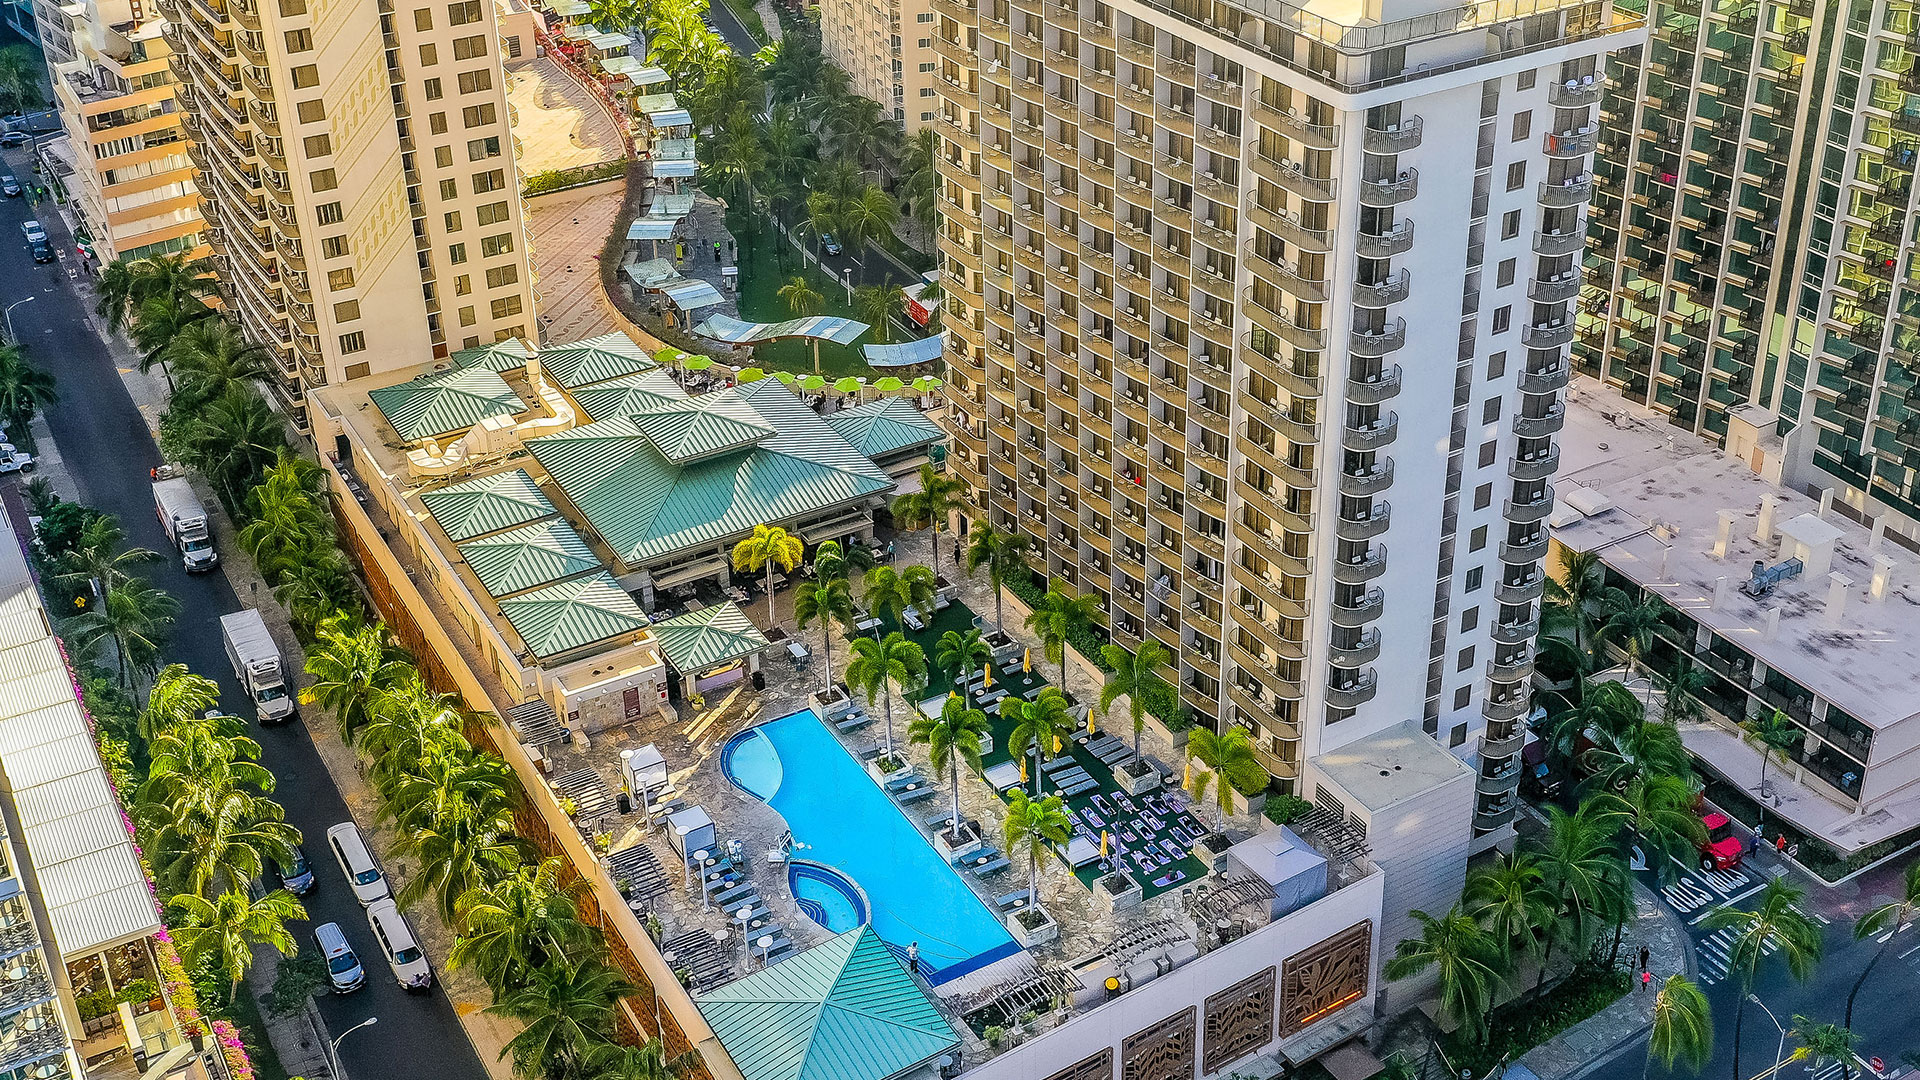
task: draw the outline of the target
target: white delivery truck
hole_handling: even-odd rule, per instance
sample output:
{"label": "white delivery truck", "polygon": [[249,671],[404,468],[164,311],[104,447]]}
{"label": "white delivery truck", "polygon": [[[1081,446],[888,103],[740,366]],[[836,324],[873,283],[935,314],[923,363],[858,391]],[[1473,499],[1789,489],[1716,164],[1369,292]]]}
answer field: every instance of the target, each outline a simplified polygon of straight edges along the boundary
{"label": "white delivery truck", "polygon": [[192,573],[214,569],[219,560],[211,536],[208,514],[185,476],[154,481],[153,488],[157,516],[169,538],[182,555],[185,569]]}
{"label": "white delivery truck", "polygon": [[295,702],[285,676],[282,660],[259,612],[251,608],[221,617],[222,637],[236,676],[255,704],[258,718],[262,724],[290,721],[295,717]]}

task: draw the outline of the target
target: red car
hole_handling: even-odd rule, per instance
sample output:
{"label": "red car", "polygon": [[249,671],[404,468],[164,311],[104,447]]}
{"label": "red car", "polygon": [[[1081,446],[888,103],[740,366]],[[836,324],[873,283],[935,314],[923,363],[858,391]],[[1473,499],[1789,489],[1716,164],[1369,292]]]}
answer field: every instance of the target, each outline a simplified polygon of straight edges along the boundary
{"label": "red car", "polygon": [[1701,820],[1706,832],[1706,840],[1699,846],[1700,866],[1703,870],[1730,870],[1738,868],[1742,861],[1745,849],[1740,839],[1734,835],[1734,823],[1726,816],[1716,811],[1702,816]]}

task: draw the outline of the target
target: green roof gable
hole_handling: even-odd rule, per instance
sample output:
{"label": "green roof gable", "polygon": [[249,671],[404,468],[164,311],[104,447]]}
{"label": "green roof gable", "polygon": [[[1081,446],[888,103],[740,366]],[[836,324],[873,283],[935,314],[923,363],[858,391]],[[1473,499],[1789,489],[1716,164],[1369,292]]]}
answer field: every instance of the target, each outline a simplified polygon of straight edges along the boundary
{"label": "green roof gable", "polygon": [[534,355],[534,348],[522,339],[510,338],[492,344],[463,349],[453,353],[450,359],[456,367],[481,367],[496,373],[501,373],[525,367],[527,360]]}
{"label": "green roof gable", "polygon": [[574,343],[542,347],[538,355],[539,365],[550,380],[570,389],[642,372],[655,366],[642,349],[623,333],[612,333]]}
{"label": "green roof gable", "polygon": [[528,523],[555,514],[555,509],[527,471],[515,469],[421,493],[421,502],[451,540],[457,544],[490,533]]}
{"label": "green roof gable", "polygon": [[607,571],[499,601],[500,610],[535,657],[548,657],[646,628],[650,621]]}
{"label": "green roof gable", "polygon": [[682,464],[748,447],[776,432],[748,403],[723,393],[704,398],[665,402],[634,416],[635,424],[665,459]]}
{"label": "green roof gable", "polygon": [[685,399],[685,393],[662,368],[624,376],[569,391],[570,398],[594,421],[633,415],[657,407],[662,403]]}
{"label": "green roof gable", "polygon": [[662,651],[675,670],[683,674],[695,674],[766,649],[770,642],[735,603],[727,602],[654,623],[653,631]]}
{"label": "green roof gable", "polygon": [[495,372],[476,365],[435,371],[403,383],[371,390],[368,396],[403,442],[413,442],[467,430],[484,419],[517,413],[527,408],[520,398]]}
{"label": "green roof gable", "polygon": [[524,526],[459,545],[458,549],[489,595],[497,598],[521,592],[600,567],[600,561],[566,521],[557,518]]}
{"label": "green roof gable", "polygon": [[844,437],[855,449],[869,457],[877,457],[913,447],[939,442],[945,437],[941,429],[911,402],[903,398],[889,395],[829,414],[824,421]]}
{"label": "green roof gable", "polygon": [[772,966],[752,973],[696,998],[697,1006],[746,1080],[884,1080],[953,1050],[959,1044],[953,1030],[870,925],[845,933]]}

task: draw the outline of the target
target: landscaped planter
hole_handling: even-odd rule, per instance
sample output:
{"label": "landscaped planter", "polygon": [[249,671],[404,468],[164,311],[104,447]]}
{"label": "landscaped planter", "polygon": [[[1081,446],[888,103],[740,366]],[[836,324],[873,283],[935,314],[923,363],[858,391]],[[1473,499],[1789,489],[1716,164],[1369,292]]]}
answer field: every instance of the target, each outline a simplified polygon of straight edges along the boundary
{"label": "landscaped planter", "polygon": [[1006,922],[1009,932],[1019,944],[1026,948],[1031,948],[1051,942],[1059,936],[1059,925],[1042,907],[1035,905],[1006,915]]}
{"label": "landscaped planter", "polygon": [[1158,718],[1148,714],[1144,720],[1149,730],[1154,732],[1169,742],[1176,753],[1182,750],[1188,742],[1189,729],[1174,731]]}
{"label": "landscaped planter", "polygon": [[1217,869],[1217,862],[1231,846],[1231,842],[1221,833],[1211,832],[1198,839],[1191,847],[1191,854],[1207,866],[1210,871]]}
{"label": "landscaped planter", "polygon": [[1158,770],[1142,759],[1136,759],[1122,766],[1115,774],[1117,780],[1128,794],[1136,796],[1155,790],[1161,786],[1162,778]]}
{"label": "landscaped planter", "polygon": [[865,765],[866,769],[875,782],[883,786],[889,781],[911,771],[912,765],[903,759],[897,759],[892,768],[886,768],[887,761],[884,755],[868,760]]}
{"label": "landscaped planter", "polygon": [[984,635],[984,640],[991,650],[992,661],[997,664],[1004,665],[1018,659],[1022,652],[1023,645],[1000,631],[994,631]]}
{"label": "landscaped planter", "polygon": [[1118,871],[1097,879],[1094,885],[1094,894],[1099,905],[1107,914],[1115,914],[1139,905],[1143,898],[1143,891],[1137,880],[1128,872]]}
{"label": "landscaped planter", "polygon": [[1256,815],[1262,812],[1266,802],[1267,794],[1264,790],[1252,795],[1244,795],[1236,789],[1232,792],[1233,812],[1238,815]]}
{"label": "landscaped planter", "polygon": [[809,704],[822,719],[831,721],[845,716],[852,710],[853,700],[843,687],[837,684],[823,691],[817,691],[809,695]]}
{"label": "landscaped planter", "polygon": [[978,825],[974,822],[962,821],[957,829],[936,831],[933,837],[934,846],[948,863],[952,864],[981,848],[983,841]]}

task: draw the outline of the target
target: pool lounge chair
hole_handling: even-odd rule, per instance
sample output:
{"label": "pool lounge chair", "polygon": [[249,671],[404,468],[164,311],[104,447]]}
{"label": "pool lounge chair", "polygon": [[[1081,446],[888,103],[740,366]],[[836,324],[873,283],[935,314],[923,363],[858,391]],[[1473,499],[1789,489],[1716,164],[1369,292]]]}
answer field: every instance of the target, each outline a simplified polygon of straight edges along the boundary
{"label": "pool lounge chair", "polygon": [[923,619],[915,609],[909,607],[902,612],[902,620],[909,629],[918,632],[924,630],[926,625]]}
{"label": "pool lounge chair", "polygon": [[980,865],[969,865],[965,868],[977,877],[984,877],[1006,869],[1010,866],[1010,860],[1004,856],[997,856]]}
{"label": "pool lounge chair", "polygon": [[725,910],[730,906],[739,907],[739,902],[751,897],[758,899],[757,888],[750,882],[745,882],[734,886],[711,896],[711,902]]}
{"label": "pool lounge chair", "polygon": [[887,779],[884,784],[885,789],[891,793],[896,793],[910,786],[923,785],[928,781],[918,775],[916,770],[910,769],[900,775]]}
{"label": "pool lounge chair", "polygon": [[923,819],[925,825],[931,829],[939,830],[948,828],[952,824],[954,816],[952,810],[948,809],[929,816]]}
{"label": "pool lounge chair", "polygon": [[1022,783],[1019,764],[1012,761],[1005,761],[987,768],[982,775],[985,780],[999,792],[1004,792]]}
{"label": "pool lounge chair", "polygon": [[835,722],[836,728],[843,734],[852,733],[873,723],[871,716],[862,712],[854,712],[842,719]]}
{"label": "pool lounge chair", "polygon": [[895,801],[903,806],[934,796],[936,792],[932,786],[928,785],[913,789],[894,793]]}
{"label": "pool lounge chair", "polygon": [[1102,784],[1097,780],[1089,776],[1084,779],[1058,789],[1058,794],[1065,798],[1073,798],[1099,789]]}
{"label": "pool lounge chair", "polygon": [[1000,896],[995,899],[995,906],[1001,913],[1006,913],[1021,909],[1029,905],[1032,899],[1031,891],[1027,889],[1020,889]]}
{"label": "pool lounge chair", "polygon": [[1076,760],[1071,756],[1065,753],[1047,760],[1041,767],[1043,773],[1050,775],[1079,767]]}

